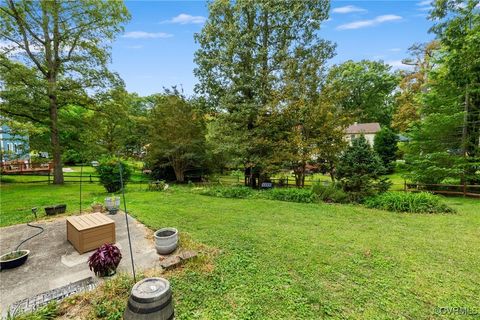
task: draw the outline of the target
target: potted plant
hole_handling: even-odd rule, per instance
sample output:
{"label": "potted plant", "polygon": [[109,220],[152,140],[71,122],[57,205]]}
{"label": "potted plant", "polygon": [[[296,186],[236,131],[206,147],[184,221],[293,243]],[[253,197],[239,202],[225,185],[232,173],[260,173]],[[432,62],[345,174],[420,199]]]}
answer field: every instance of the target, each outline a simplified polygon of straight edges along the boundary
{"label": "potted plant", "polygon": [[19,250],[15,251],[9,252],[0,256],[0,270],[15,268],[25,263],[27,259],[30,252],[29,250]]}
{"label": "potted plant", "polygon": [[105,277],[114,275],[119,264],[122,258],[122,255],[118,247],[112,244],[104,244],[99,248],[89,257],[88,262],[89,267],[97,276],[101,277]]}
{"label": "potted plant", "polygon": [[95,198],[91,205],[93,213],[94,212],[101,212],[103,211],[103,207],[102,203],[98,202],[96,198]]}
{"label": "potted plant", "polygon": [[175,228],[164,228],[157,230],[154,234],[155,241],[155,245],[156,249],[159,254],[164,255],[168,254],[172,252],[177,248],[178,242],[178,230]]}
{"label": "potted plant", "polygon": [[105,206],[109,213],[112,214],[116,214],[119,209],[120,205],[120,197],[117,197],[113,195],[109,197],[106,197],[105,200]]}

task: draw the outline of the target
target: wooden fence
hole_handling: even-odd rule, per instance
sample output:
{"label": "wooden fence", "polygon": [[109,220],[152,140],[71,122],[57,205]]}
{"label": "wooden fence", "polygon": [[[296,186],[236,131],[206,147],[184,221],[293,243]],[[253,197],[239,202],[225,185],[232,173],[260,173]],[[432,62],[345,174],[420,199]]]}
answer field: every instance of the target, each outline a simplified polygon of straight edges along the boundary
{"label": "wooden fence", "polygon": [[480,185],[468,185],[464,183],[460,185],[446,184],[429,184],[409,183],[405,182],[404,186],[404,190],[412,192],[425,191],[437,194],[450,195],[458,195],[471,197],[480,198]]}

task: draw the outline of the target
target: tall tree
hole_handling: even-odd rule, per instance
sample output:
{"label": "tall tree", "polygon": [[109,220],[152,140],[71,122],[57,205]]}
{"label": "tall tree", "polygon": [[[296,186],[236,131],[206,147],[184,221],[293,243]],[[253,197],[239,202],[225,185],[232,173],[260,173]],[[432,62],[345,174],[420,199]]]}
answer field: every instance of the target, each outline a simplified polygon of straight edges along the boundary
{"label": "tall tree", "polygon": [[264,136],[277,129],[265,127],[272,123],[268,120],[274,91],[280,91],[283,86],[283,75],[286,62],[298,52],[304,49],[320,52],[329,52],[333,49],[330,43],[319,38],[318,33],[321,21],[328,18],[329,0],[283,1],[262,0],[258,1],[226,1],[222,0],[209,3],[209,17],[201,32],[195,36],[200,46],[194,57],[198,66],[194,71],[199,80],[196,91],[211,101],[217,108],[218,118],[224,123],[225,133],[231,138],[227,141],[235,146],[235,155],[244,165],[248,183],[253,186],[272,154],[275,144]]}
{"label": "tall tree", "polygon": [[335,91],[346,92],[341,102],[342,107],[347,111],[354,112],[354,115],[358,122],[378,122],[384,125],[390,125],[391,118],[393,113],[393,91],[397,85],[398,79],[391,71],[391,67],[381,61],[375,61],[363,60],[359,62],[349,61],[336,65],[331,68],[327,77],[325,86],[331,91]]}
{"label": "tall tree", "polygon": [[441,0],[435,2],[430,18],[436,22],[431,31],[435,33],[444,50],[439,60],[446,68],[445,78],[459,88],[461,93],[458,97],[463,107],[463,114],[461,144],[462,154],[466,162],[464,177],[471,182],[480,182],[480,177],[477,172],[480,167],[479,163],[480,151],[480,0]]}
{"label": "tall tree", "polygon": [[413,123],[420,120],[420,111],[421,103],[420,94],[425,91],[429,73],[435,66],[435,55],[439,49],[439,42],[434,40],[426,44],[414,44],[409,49],[410,57],[402,61],[404,64],[412,66],[414,70],[410,71],[402,70],[400,73],[401,79],[398,88],[399,92],[395,96],[396,109],[392,121],[392,128],[405,133]]}
{"label": "tall tree", "polygon": [[276,151],[278,158],[282,159],[285,165],[292,170],[295,176],[297,186],[304,186],[307,165],[315,163],[320,156],[324,160],[333,149],[339,152],[338,147],[345,146],[344,135],[344,130],[349,121],[347,114],[324,97],[328,96],[321,91],[324,81],[324,71],[326,59],[331,58],[331,51],[319,53],[308,50],[300,50],[288,62],[284,70],[284,86],[281,92],[276,93],[280,100],[274,102],[275,110],[272,115],[280,115],[280,134],[276,136],[278,140]]}
{"label": "tall tree", "polygon": [[107,85],[105,80],[111,80],[115,77],[106,70],[109,59],[109,45],[118,33],[123,30],[122,24],[129,20],[129,14],[122,1],[95,1],[91,0],[73,1],[50,0],[34,1],[21,0],[23,1],[6,0],[0,4],[0,41],[7,43],[0,48],[0,76],[5,85],[2,91],[2,113],[10,117],[32,121],[49,127],[54,166],[54,183],[59,184],[63,183],[60,136],[58,122],[59,109],[71,103],[81,103],[79,96],[86,96],[85,89],[93,90]]}
{"label": "tall tree", "polygon": [[204,161],[205,149],[205,123],[202,115],[195,111],[191,103],[177,92],[156,96],[157,101],[151,112],[149,119],[149,138],[150,142],[147,149],[147,157],[152,166],[162,168],[170,167],[174,170],[177,182],[185,182],[185,172],[193,167],[197,166]]}

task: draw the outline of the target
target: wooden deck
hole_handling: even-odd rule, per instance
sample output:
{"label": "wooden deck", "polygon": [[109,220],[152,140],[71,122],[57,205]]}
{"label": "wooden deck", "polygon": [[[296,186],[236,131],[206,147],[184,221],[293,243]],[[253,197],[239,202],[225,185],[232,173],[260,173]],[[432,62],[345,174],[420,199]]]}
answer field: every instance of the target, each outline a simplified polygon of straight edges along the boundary
{"label": "wooden deck", "polygon": [[28,174],[45,173],[47,174],[53,171],[53,164],[51,163],[34,164],[29,162],[19,161],[11,161],[13,162],[2,163],[0,169],[0,170],[3,175],[14,174]]}

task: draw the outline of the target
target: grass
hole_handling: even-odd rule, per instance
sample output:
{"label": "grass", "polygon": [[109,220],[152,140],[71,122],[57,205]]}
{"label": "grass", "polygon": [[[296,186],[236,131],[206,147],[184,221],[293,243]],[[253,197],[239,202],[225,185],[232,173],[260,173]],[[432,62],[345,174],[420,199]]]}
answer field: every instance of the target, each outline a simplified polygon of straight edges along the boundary
{"label": "grass", "polygon": [[[446,202],[458,212],[450,215],[400,214],[348,205],[308,204],[282,202],[262,199],[228,199],[203,196],[186,187],[172,187],[168,192],[145,192],[142,186],[131,184],[127,191],[128,210],[151,229],[174,225],[182,232],[187,232],[194,241],[219,250],[208,271],[188,267],[180,273],[169,274],[175,298],[175,311],[178,319],[318,319],[327,317],[350,319],[434,319],[436,307],[467,307],[478,311],[478,298],[480,294],[480,247],[479,234],[480,220],[478,199],[449,198]],[[68,184],[62,187],[35,184],[30,185],[4,184],[1,190],[1,226],[28,221],[30,207],[59,202],[67,203],[71,214],[78,208],[78,184]],[[84,186],[85,203],[90,203],[94,198],[107,196],[100,185],[88,184]]]}

